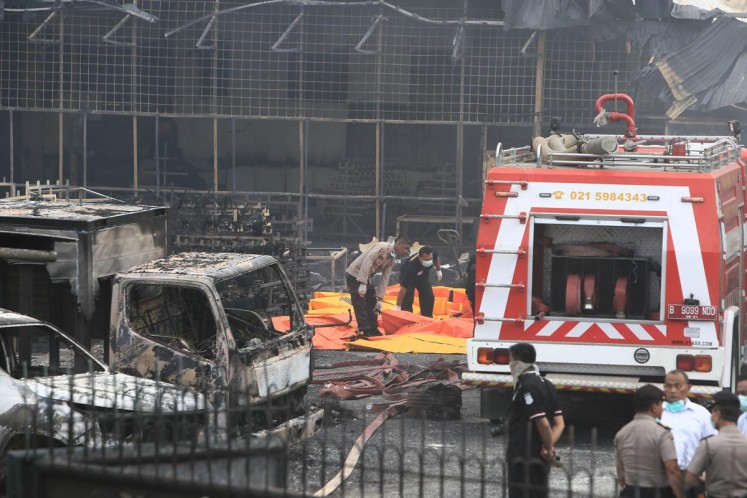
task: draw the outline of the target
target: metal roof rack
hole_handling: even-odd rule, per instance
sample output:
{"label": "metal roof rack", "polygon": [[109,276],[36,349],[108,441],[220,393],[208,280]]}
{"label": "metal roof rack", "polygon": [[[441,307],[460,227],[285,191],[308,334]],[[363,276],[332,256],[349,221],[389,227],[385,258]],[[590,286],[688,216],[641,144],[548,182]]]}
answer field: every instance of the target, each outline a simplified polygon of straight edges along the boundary
{"label": "metal roof rack", "polygon": [[[640,168],[661,169],[668,171],[709,172],[737,161],[740,156],[740,147],[732,137],[660,136],[638,136],[635,144],[638,149],[634,152],[618,152],[602,155],[585,153],[553,152],[545,153],[539,148],[535,152],[528,146],[503,150],[497,149],[496,165],[508,166],[515,164],[534,162],[538,168],[569,167],[592,168]],[[676,143],[686,143],[687,153],[675,155],[671,153],[671,146]],[[589,139],[602,138],[606,135],[585,135]],[[624,145],[619,138],[615,137],[620,145]],[[547,160],[542,160],[543,154]]]}
{"label": "metal roof rack", "polygon": [[85,187],[75,186],[71,186],[67,180],[64,184],[58,183],[50,183],[48,180],[45,184],[38,181],[35,184],[27,181],[25,185],[25,194],[22,194],[18,188],[14,195],[4,198],[7,200],[36,200],[59,201],[75,201],[89,203],[101,202],[106,203],[112,202],[125,204],[123,200],[108,196]]}

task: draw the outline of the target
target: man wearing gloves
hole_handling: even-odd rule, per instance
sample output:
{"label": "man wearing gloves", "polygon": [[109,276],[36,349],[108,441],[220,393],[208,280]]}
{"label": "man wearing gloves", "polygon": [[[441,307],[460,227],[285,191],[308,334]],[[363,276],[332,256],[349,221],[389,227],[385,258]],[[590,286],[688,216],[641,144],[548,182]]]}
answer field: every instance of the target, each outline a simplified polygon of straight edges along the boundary
{"label": "man wearing gloves", "polygon": [[395,309],[399,309],[412,312],[415,290],[418,290],[421,316],[432,317],[435,299],[429,276],[431,268],[435,268],[437,281],[441,282],[442,276],[438,254],[428,246],[422,246],[417,254],[410,257],[401,267],[399,280],[400,288]]}
{"label": "man wearing gloves", "polygon": [[664,383],[665,400],[661,417],[661,422],[670,428],[674,439],[676,449],[678,465],[682,471],[686,470],[702,438],[713,436],[716,432],[711,423],[711,416],[706,408],[689,400],[688,397],[691,387],[687,374],[680,370],[673,370],[666,375]]}
{"label": "man wearing gloves", "polygon": [[[379,242],[373,245],[355,259],[348,267],[346,273],[346,280],[356,319],[359,333],[366,337],[381,336],[377,324],[377,314],[381,311],[382,303],[389,280],[390,275],[396,259],[405,255],[409,252],[410,244],[407,238],[403,236],[398,236],[393,243]],[[377,272],[382,272],[381,280],[376,288],[372,285],[372,278]]]}

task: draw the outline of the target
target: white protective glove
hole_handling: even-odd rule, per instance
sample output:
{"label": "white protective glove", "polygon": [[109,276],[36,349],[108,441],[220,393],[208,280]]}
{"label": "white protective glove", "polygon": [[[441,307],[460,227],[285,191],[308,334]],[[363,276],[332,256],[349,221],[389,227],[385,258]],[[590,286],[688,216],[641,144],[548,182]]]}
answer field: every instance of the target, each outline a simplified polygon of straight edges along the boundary
{"label": "white protective glove", "polygon": [[393,308],[394,311],[399,311],[401,310],[401,306],[395,305]]}
{"label": "white protective glove", "polygon": [[377,301],[375,309],[376,312],[379,313],[381,312],[383,304],[382,301]]}
{"label": "white protective glove", "polygon": [[358,293],[360,297],[365,297],[367,290],[367,285],[365,284],[360,284],[359,286]]}
{"label": "white protective glove", "polygon": [[438,269],[437,271],[436,269],[436,277],[438,282],[440,282],[442,280],[443,276],[442,270]]}

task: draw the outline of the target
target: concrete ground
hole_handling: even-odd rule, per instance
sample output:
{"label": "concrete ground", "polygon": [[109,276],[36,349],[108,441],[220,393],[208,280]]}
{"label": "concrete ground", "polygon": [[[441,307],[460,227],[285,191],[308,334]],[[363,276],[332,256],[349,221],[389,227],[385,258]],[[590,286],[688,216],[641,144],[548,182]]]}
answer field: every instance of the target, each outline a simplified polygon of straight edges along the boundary
{"label": "concrete ground", "polygon": [[[401,414],[390,418],[380,427],[363,448],[363,454],[350,475],[332,496],[503,496],[503,463],[507,435],[492,437],[489,421],[480,417],[480,390],[472,389],[462,392],[461,419],[453,421],[430,420]],[[601,398],[595,395],[585,398],[563,396],[567,429],[557,448],[563,465],[551,471],[551,496],[606,497],[616,496],[614,457],[612,443],[616,430],[629,419],[628,399]],[[345,401],[318,395],[322,386],[312,385],[306,397],[306,405],[310,408],[324,407],[326,413],[324,426],[313,439],[290,452],[288,489],[314,493],[338,473],[355,441],[377,415],[371,408],[386,401],[380,396]],[[337,264],[335,283],[330,280],[331,263],[315,261],[309,265],[314,289],[344,291],[344,261]],[[432,244],[440,254],[445,276],[438,285],[462,286],[453,249],[447,245]],[[334,351],[314,351],[315,367],[322,370],[337,362],[370,357],[377,353]],[[432,354],[396,354],[399,363],[416,363],[424,366],[440,357]],[[335,243],[325,242],[323,247],[348,247],[347,264],[357,256],[357,244],[348,242]],[[465,355],[447,355],[446,359],[466,362]],[[398,267],[394,269],[389,284],[398,283]],[[456,252],[462,255],[464,248],[459,247]]]}
{"label": "concrete ground", "polygon": [[[462,392],[461,419],[452,421],[430,420],[401,414],[388,419],[365,445],[362,456],[348,478],[333,496],[502,496],[502,460],[505,453],[506,436],[491,437],[489,421],[480,417],[480,391],[473,389]],[[616,430],[625,421],[615,417],[614,403],[603,403],[614,412],[603,414],[598,398],[589,400],[568,399],[569,407],[567,429],[558,446],[562,466],[551,471],[551,496],[615,497],[615,474],[612,441]],[[348,401],[318,396],[321,386],[313,385],[306,396],[306,406],[326,408],[325,425],[312,440],[293,448],[290,454],[288,489],[314,493],[337,473],[356,439],[377,415],[372,410],[373,405],[386,401],[380,396]],[[375,353],[332,351],[314,351],[317,369],[327,368],[336,362],[375,356]],[[398,361],[426,365],[440,356],[421,354],[396,354]],[[450,355],[447,359],[467,360],[463,355]]]}

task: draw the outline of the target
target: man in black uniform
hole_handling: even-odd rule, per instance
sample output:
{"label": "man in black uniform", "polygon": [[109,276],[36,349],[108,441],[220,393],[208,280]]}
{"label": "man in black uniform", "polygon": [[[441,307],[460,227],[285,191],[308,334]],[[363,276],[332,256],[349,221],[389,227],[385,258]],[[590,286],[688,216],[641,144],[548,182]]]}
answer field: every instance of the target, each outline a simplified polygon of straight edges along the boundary
{"label": "man in black uniform", "polygon": [[509,498],[546,498],[548,494],[548,476],[551,462],[555,460],[555,445],[564,430],[564,421],[556,390],[551,382],[541,377],[535,364],[537,352],[530,343],[517,343],[509,348],[511,374],[514,380],[514,391],[509,420],[509,433],[507,455]]}
{"label": "man in black uniform", "polygon": [[475,314],[475,295],[476,273],[476,253],[472,252],[469,258],[465,272],[465,292],[470,304],[473,315]]}
{"label": "man in black uniform", "polygon": [[397,299],[395,310],[413,311],[414,293],[417,288],[419,299],[421,316],[432,317],[435,299],[429,277],[430,269],[435,266],[438,281],[442,280],[442,272],[440,268],[440,261],[437,253],[429,246],[422,246],[417,254],[412,256],[402,264],[400,271],[400,289]]}

